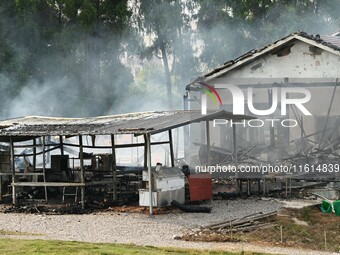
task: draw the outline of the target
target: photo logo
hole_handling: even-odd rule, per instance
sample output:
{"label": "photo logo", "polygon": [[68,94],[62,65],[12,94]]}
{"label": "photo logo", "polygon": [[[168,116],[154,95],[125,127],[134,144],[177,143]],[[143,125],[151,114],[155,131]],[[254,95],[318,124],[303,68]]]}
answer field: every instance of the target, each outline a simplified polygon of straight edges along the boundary
{"label": "photo logo", "polygon": [[200,89],[202,92],[201,103],[202,101],[201,111],[202,115],[206,115],[207,113],[207,95],[209,95],[212,100],[214,104],[218,104],[217,103],[216,97],[217,98],[220,104],[221,105],[222,105],[222,101],[220,96],[216,90],[215,88],[208,84],[201,82],[198,83],[201,85]]}
{"label": "photo logo", "polygon": [[[303,104],[309,102],[311,98],[311,94],[309,90],[300,87],[272,88],[271,99],[272,104],[269,109],[263,110],[258,109],[254,106],[253,97],[254,93],[252,88],[248,86],[246,96],[241,89],[234,85],[230,84],[226,85],[219,85],[219,88],[227,89],[231,92],[233,100],[232,102],[234,115],[245,115],[245,105],[247,105],[249,112],[255,115],[260,116],[270,115],[274,113],[277,109],[277,108],[281,109],[281,115],[283,116],[287,115],[287,105],[293,105],[299,110],[306,116],[312,115],[306,108]],[[211,97],[216,105],[216,100],[215,95],[222,106],[222,100],[217,92],[214,87],[200,81],[201,87],[202,92],[203,90],[201,106],[202,114],[207,114],[207,94]],[[291,95],[295,95],[292,99]],[[296,95],[299,95],[297,98]]]}

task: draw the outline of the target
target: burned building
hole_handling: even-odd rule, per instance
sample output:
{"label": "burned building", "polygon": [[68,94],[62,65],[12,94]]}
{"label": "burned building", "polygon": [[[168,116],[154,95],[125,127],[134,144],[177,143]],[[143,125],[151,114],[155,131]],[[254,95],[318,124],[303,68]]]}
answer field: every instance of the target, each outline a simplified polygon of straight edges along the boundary
{"label": "burned building", "polygon": [[[307,168],[298,173],[307,178],[314,168],[327,163],[327,171],[315,173],[319,178],[326,177],[330,180],[339,179],[340,136],[339,129],[340,118],[339,105],[340,91],[338,87],[340,71],[340,33],[336,32],[328,35],[310,35],[304,32],[296,32],[262,48],[252,50],[233,60],[228,61],[223,65],[196,79],[186,87],[187,93],[185,97],[186,106],[190,109],[224,109],[237,114],[244,114],[256,117],[257,119],[236,124],[240,160],[250,164],[270,163],[275,165],[291,163],[295,166],[301,166],[307,163],[310,173]],[[216,153],[214,164],[229,164],[233,159],[229,156],[232,151],[232,125],[228,122],[222,120],[210,125],[211,135],[210,139]],[[204,151],[204,144],[199,147],[205,140],[205,136],[197,132],[195,137],[191,137],[192,154],[199,149]]]}

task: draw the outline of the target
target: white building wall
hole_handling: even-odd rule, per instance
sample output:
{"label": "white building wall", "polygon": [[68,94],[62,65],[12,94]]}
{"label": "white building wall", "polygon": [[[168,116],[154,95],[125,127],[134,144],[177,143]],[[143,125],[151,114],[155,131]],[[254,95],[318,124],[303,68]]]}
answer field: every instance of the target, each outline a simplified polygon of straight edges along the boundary
{"label": "white building wall", "polygon": [[[275,53],[269,53],[260,57],[255,61],[238,68],[231,70],[225,74],[210,80],[207,83],[215,86],[222,99],[223,103],[227,109],[231,110],[232,104],[232,96],[229,90],[221,87],[231,84],[239,85],[239,87],[251,84],[254,84],[253,102],[257,104],[268,104],[268,87],[263,88],[263,85],[271,85],[275,82],[283,85],[287,77],[289,83],[295,83],[289,86],[296,86],[296,83],[303,83],[317,85],[317,87],[306,87],[311,93],[311,100],[304,105],[312,114],[312,116],[303,116],[303,125],[306,135],[311,134],[317,131],[317,127],[323,126],[323,123],[315,123],[319,117],[326,116],[330,103],[333,92],[334,86],[329,84],[335,82],[336,78],[340,76],[340,56],[331,52],[321,49],[301,41],[295,41],[293,45],[290,49],[290,53],[283,56],[279,56]],[[335,95],[333,105],[330,112],[331,118],[336,118],[340,113],[340,88],[338,88]],[[223,147],[223,140],[219,131],[211,128],[211,141],[214,145]],[[301,136],[301,127],[289,128],[289,139],[291,140]],[[208,96],[208,109],[217,109],[221,107],[217,104],[213,104]],[[293,113],[290,109],[287,117],[296,119]],[[262,135],[268,136],[269,132],[264,131]],[[299,119],[303,114],[298,111]],[[194,96],[195,92],[191,92],[191,98]],[[323,84],[328,82],[328,87]],[[247,95],[245,89],[243,94]],[[195,94],[199,98],[200,94]],[[279,132],[275,130],[276,134]]]}

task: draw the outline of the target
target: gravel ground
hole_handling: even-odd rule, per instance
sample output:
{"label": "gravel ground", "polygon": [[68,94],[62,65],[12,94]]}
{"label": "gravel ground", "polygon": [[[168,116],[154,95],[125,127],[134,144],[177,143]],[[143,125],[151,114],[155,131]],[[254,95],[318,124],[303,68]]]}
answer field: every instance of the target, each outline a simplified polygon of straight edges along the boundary
{"label": "gravel ground", "polygon": [[268,212],[280,209],[282,204],[272,201],[251,200],[214,201],[210,204],[213,208],[212,213],[208,214],[198,213],[194,214],[188,213],[174,213],[158,215],[151,217],[147,215],[138,213],[124,213],[110,212],[82,215],[52,215],[22,214],[12,213],[6,214],[0,213],[0,228],[5,230],[39,234],[39,236],[33,235],[10,236],[13,238],[21,238],[28,239],[35,238],[42,239],[65,240],[92,242],[121,243],[133,243],[138,245],[167,246],[187,248],[212,249],[234,251],[247,251],[266,252],[280,254],[331,254],[312,251],[298,250],[286,248],[257,246],[244,243],[212,243],[190,242],[174,240],[174,236],[180,235],[193,228],[244,216],[251,213],[261,212]]}

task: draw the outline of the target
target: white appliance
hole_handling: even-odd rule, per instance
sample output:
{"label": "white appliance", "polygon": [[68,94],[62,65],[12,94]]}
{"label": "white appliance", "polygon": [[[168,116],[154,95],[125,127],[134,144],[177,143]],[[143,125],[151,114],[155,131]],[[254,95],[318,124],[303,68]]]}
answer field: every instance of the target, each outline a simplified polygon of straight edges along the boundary
{"label": "white appliance", "polygon": [[[158,170],[152,172],[153,180],[153,206],[161,207],[170,205],[171,200],[175,200],[180,203],[185,203],[185,176],[181,170],[177,168],[159,168],[159,167],[155,169]],[[149,189],[139,189],[139,206],[149,206]],[[148,175],[147,171],[143,171],[143,181],[148,181]]]}

